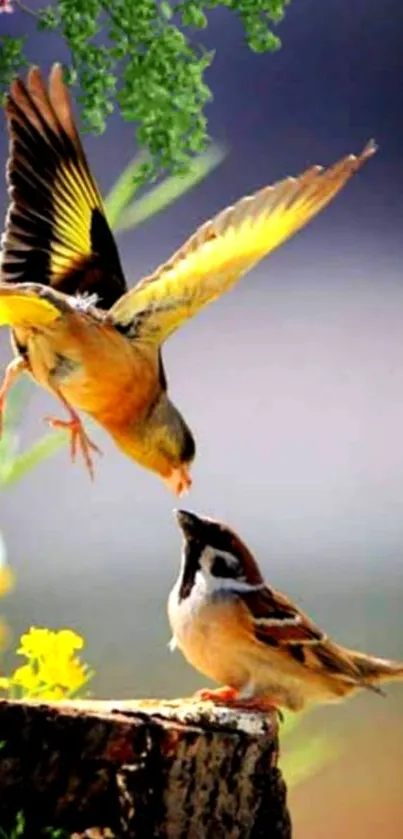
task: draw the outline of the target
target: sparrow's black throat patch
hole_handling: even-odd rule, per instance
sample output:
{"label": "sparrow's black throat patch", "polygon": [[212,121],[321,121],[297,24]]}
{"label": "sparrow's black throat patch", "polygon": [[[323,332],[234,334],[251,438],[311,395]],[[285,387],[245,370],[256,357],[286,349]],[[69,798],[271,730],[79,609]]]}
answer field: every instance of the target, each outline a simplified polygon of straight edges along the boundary
{"label": "sparrow's black throat patch", "polygon": [[179,589],[179,600],[185,600],[190,594],[194,585],[196,574],[200,568],[200,560],[203,548],[202,543],[198,540],[194,539],[190,539],[186,541],[184,549],[184,554],[182,571]]}

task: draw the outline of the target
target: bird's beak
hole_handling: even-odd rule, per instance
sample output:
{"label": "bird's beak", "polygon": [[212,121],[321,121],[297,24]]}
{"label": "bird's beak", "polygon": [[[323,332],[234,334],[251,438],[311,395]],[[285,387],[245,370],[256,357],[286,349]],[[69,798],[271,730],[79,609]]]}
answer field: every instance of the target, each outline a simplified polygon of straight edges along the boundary
{"label": "bird's beak", "polygon": [[183,534],[186,539],[194,538],[201,530],[203,526],[203,523],[197,515],[191,512],[183,510],[178,510],[174,510],[174,515],[178,525]]}
{"label": "bird's beak", "polygon": [[188,466],[183,464],[179,467],[173,469],[168,477],[164,478],[164,482],[169,488],[172,491],[178,496],[182,496],[188,492],[192,484],[192,479],[190,475]]}

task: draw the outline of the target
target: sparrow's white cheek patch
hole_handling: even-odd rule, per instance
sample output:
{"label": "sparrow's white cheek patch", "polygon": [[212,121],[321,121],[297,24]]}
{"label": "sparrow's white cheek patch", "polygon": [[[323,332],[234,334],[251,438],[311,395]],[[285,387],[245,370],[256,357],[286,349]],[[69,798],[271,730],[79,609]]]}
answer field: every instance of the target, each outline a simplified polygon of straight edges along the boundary
{"label": "sparrow's white cheek patch", "polygon": [[[200,565],[202,569],[216,577],[220,576],[234,578],[237,574],[239,570],[239,560],[229,552],[216,549],[211,546],[206,546],[203,550],[200,556]],[[221,566],[223,572],[221,575],[213,569],[218,566]]]}
{"label": "sparrow's white cheek patch", "polygon": [[240,593],[248,593],[260,591],[265,588],[265,584],[251,584],[229,577],[216,577],[211,574],[202,567],[196,575],[195,582],[198,589],[203,589],[206,594],[212,594],[221,591],[231,592],[235,594]]}

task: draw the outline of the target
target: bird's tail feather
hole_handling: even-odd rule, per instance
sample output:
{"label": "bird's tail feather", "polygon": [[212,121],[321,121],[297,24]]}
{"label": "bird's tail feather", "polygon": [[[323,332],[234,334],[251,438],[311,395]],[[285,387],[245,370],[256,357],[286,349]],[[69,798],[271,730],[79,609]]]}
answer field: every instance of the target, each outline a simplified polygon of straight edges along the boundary
{"label": "bird's tail feather", "polygon": [[403,663],[376,657],[369,656],[362,653],[352,652],[351,656],[355,664],[360,671],[364,682],[370,684],[377,684],[384,681],[403,680]]}

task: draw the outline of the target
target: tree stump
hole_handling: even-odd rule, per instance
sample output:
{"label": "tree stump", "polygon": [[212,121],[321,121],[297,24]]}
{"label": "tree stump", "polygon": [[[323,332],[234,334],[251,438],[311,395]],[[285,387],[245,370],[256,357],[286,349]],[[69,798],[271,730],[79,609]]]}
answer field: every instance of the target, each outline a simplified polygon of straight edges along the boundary
{"label": "tree stump", "polygon": [[19,821],[24,824],[23,839],[58,836],[77,839],[244,839],[290,839],[291,827],[286,802],[285,784],[277,767],[278,725],[276,717],[244,711],[237,711],[192,699],[179,700],[105,701],[77,701],[42,704],[38,702],[0,701],[0,824],[7,837]]}

